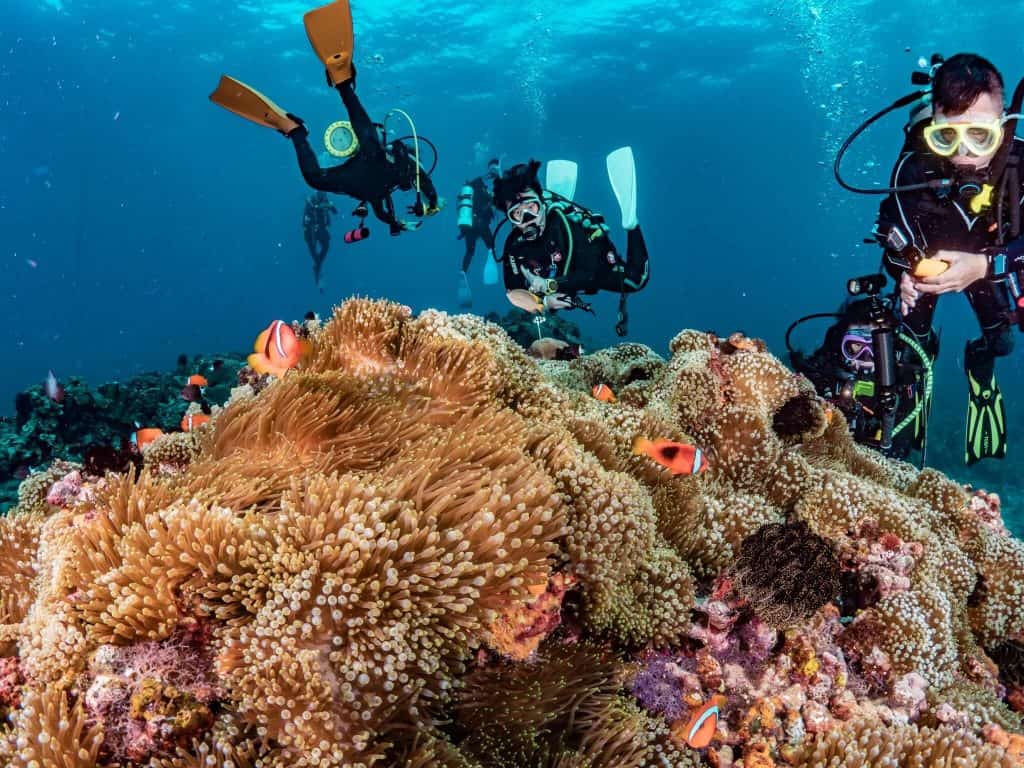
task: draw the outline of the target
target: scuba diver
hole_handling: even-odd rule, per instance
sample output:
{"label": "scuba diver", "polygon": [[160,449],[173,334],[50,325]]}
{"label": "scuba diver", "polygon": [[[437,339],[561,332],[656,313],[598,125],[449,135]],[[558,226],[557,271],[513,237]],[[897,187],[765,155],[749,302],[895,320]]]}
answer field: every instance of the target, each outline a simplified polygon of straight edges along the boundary
{"label": "scuba diver", "polygon": [[[850,192],[884,194],[871,241],[882,244],[884,269],[898,281],[902,326],[933,359],[938,353],[937,337],[931,327],[939,294],[965,292],[980,325],[981,336],[967,343],[963,357],[969,395],[964,460],[969,466],[985,458],[1003,458],[1007,451],[1004,401],[995,378],[995,360],[1010,353],[1013,346],[1012,323],[1021,319],[1012,301],[1020,298],[1017,257],[1022,250],[1020,206],[1024,193],[1018,169],[1024,146],[1014,135],[1024,93],[1024,79],[1016,88],[1008,114],[1004,106],[1004,78],[987,59],[966,52],[947,59],[934,55],[930,72],[914,72],[914,84],[930,84],[930,90],[915,91],[868,119],[849,137],[837,155],[834,168],[838,182]],[[855,138],[872,123],[895,109],[913,105],[904,145],[893,170],[889,187],[862,189],[846,184],[838,170],[843,155]]]}
{"label": "scuba diver", "polygon": [[327,256],[330,245],[330,231],[331,215],[338,213],[337,209],[329,200],[326,193],[322,191],[318,191],[306,198],[303,216],[303,235],[313,261],[313,272],[316,285],[319,286],[322,266]]}
{"label": "scuba diver", "polygon": [[475,252],[477,241],[482,240],[487,250],[483,279],[485,284],[491,285],[497,282],[497,273],[494,249],[494,235],[491,228],[494,216],[490,187],[500,175],[500,162],[497,158],[489,160],[487,173],[468,182],[463,186],[458,197],[458,222],[459,234],[458,239],[465,240],[465,250],[462,262],[458,285],[459,304],[466,309],[472,305],[472,297],[468,281],[467,273]]}
{"label": "scuba diver", "polygon": [[[340,165],[322,169],[308,139],[309,133],[303,120],[285,111],[254,89],[225,75],[209,98],[215,103],[247,119],[278,131],[292,141],[304,179],[313,189],[352,197],[359,202],[355,214],[365,220],[367,203],[378,219],[389,226],[392,235],[419,228],[423,221],[405,222],[396,216],[393,198],[394,190],[416,191],[416,202],[407,210],[419,218],[435,215],[443,208],[427,170],[420,164],[420,146],[427,141],[418,136],[411,120],[400,110],[392,111],[404,116],[412,126],[413,136],[388,140],[386,126],[374,124],[355,93],[356,72],[353,62],[353,36],[351,15],[348,0],[336,0],[305,14],[304,23],[310,43],[326,68],[328,84],[338,91],[351,122],[338,121],[328,129],[328,137],[336,128],[346,128],[349,135],[349,148],[331,153],[347,159]],[[361,221],[358,235],[347,239],[350,243],[369,235]],[[412,150],[404,141],[410,138],[413,142]]]}
{"label": "scuba diver", "polygon": [[[873,448],[888,456],[904,459],[913,451],[920,451],[922,469],[926,461],[927,445],[927,423],[931,402],[932,378],[932,358],[911,334],[901,329],[892,298],[884,299],[878,297],[887,280],[884,275],[877,274],[851,279],[847,286],[850,296],[836,312],[812,314],[799,319],[788,328],[785,339],[793,369],[809,378],[818,394],[843,413],[856,442]],[[793,347],[791,337],[796,328],[810,321],[824,318],[836,320],[826,331],[823,342],[813,353],[807,354]]]}
{"label": "scuba diver", "polygon": [[601,290],[620,293],[616,334],[624,337],[628,331],[626,295],[642,290],[649,281],[649,257],[637,217],[635,164],[631,148],[625,146],[607,157],[609,177],[621,210],[623,227],[627,232],[627,256],[622,259],[609,235],[610,231],[603,218],[573,201],[576,183],[576,164],[568,161],[549,162],[546,189],[537,180],[540,162],[534,160],[512,167],[494,183],[494,203],[515,229],[506,239],[502,256],[506,294],[511,303],[531,313],[540,313],[572,308],[593,312],[591,305],[579,298],[579,294],[594,294]]}

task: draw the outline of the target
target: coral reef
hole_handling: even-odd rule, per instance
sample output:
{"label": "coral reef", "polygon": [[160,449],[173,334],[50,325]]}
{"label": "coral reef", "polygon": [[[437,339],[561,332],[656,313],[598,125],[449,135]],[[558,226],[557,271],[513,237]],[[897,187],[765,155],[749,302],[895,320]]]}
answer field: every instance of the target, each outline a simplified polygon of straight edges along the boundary
{"label": "coral reef", "polygon": [[[649,768],[883,765],[1016,765],[1022,752],[1020,649],[1024,639],[1024,548],[1003,526],[998,496],[967,491],[942,475],[884,459],[853,444],[843,422],[754,338],[683,331],[665,359],[643,345],[627,344],[571,360],[531,358],[505,331],[474,316],[412,311],[392,302],[351,299],[327,321],[298,325],[313,351],[280,379],[240,371],[225,407],[197,430],[164,435],[136,455],[110,450],[34,472],[21,484],[19,505],[0,520],[0,714],[0,762],[14,766],[233,766],[237,768],[375,766],[630,766]],[[698,446],[710,457],[707,472],[675,477],[631,449],[637,437],[673,439]],[[713,703],[719,707],[712,745],[699,751],[686,745],[691,721]],[[617,402],[598,401],[590,390],[600,382],[615,390]]]}
{"label": "coral reef", "polygon": [[182,389],[191,373],[203,373],[209,381],[203,395],[209,403],[219,405],[226,402],[245,362],[245,355],[231,354],[216,357],[200,356],[179,358],[177,369],[166,373],[145,373],[122,382],[105,383],[94,389],[76,377],[64,382],[64,397],[59,403],[47,397],[42,384],[31,387],[15,397],[16,416],[12,419],[0,419],[0,478],[12,478],[0,487],[0,511],[16,502],[18,482],[57,459],[89,465],[91,454],[93,474],[102,474],[101,469],[112,468],[123,472],[132,457],[117,450],[138,424],[160,428],[168,432],[177,429],[188,404],[182,399]]}

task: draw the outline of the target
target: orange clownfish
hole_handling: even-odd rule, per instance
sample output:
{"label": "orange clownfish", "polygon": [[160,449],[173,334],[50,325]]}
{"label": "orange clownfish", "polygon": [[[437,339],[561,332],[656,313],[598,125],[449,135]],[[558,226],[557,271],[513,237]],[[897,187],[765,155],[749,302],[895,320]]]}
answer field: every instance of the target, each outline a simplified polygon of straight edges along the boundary
{"label": "orange clownfish", "polygon": [[254,345],[254,353],[249,355],[247,359],[249,366],[262,375],[269,373],[278,377],[283,376],[289,369],[294,368],[309,351],[309,341],[299,339],[290,325],[276,319],[257,338]]}
{"label": "orange clownfish", "polygon": [[194,385],[199,387],[204,388],[208,386],[208,380],[203,376],[199,374],[194,374],[188,377],[187,385]]}
{"label": "orange clownfish", "polygon": [[181,429],[184,431],[190,431],[202,425],[210,422],[211,416],[201,413],[193,413],[191,414],[186,414],[181,421]]}
{"label": "orange clownfish", "polygon": [[708,466],[707,458],[703,451],[692,445],[661,439],[653,441],[643,437],[638,437],[634,443],[633,450],[634,454],[647,456],[668,469],[673,475],[692,474],[698,474],[704,472]]}
{"label": "orange clownfish", "polygon": [[725,698],[715,694],[705,704],[693,711],[683,727],[682,735],[689,746],[694,749],[702,749],[708,747],[715,736],[720,715],[720,709],[725,703]]}
{"label": "orange clownfish", "polygon": [[612,389],[605,384],[601,383],[596,385],[592,389],[592,394],[595,399],[605,403],[616,403],[617,399]]}
{"label": "orange clownfish", "polygon": [[164,434],[163,430],[159,428],[140,428],[131,434],[130,441],[140,451],[160,437]]}

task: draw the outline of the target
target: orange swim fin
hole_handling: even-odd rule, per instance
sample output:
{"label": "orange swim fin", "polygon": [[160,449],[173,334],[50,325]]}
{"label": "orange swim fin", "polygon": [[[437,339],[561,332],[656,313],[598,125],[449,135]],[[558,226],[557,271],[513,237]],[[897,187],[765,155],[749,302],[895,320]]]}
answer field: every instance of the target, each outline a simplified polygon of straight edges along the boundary
{"label": "orange swim fin", "polygon": [[242,117],[260,125],[274,129],[286,134],[298,127],[298,123],[288,117],[285,111],[264,95],[247,85],[227,75],[223,75],[217,88],[209,97],[212,102]]}
{"label": "orange swim fin", "polygon": [[354,33],[350,6],[348,0],[336,0],[306,13],[303,19],[308,38],[312,47],[325,66],[329,77],[334,87],[353,78]]}

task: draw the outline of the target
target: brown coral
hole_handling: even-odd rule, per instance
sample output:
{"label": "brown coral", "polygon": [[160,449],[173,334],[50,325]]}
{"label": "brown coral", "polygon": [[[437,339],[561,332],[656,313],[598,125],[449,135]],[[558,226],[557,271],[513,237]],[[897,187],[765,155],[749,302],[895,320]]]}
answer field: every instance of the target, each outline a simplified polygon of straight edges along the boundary
{"label": "brown coral", "polygon": [[840,587],[840,565],[830,544],[812,532],[804,521],[794,523],[765,525],[743,541],[738,558],[731,570],[734,586],[763,621],[778,628],[784,628],[811,616],[819,609],[836,598]]}
{"label": "brown coral", "polygon": [[15,768],[34,768],[39,765],[51,768],[91,768],[96,765],[102,740],[102,730],[97,726],[88,724],[80,702],[74,705],[69,704],[67,695],[59,689],[47,688],[42,690],[31,689],[24,695],[22,704],[14,718],[14,728],[19,737],[11,766]]}
{"label": "brown coral", "polygon": [[[921,766],[941,752],[1000,761],[1002,753],[965,735],[881,725],[920,714],[925,685],[934,722],[951,723],[1008,744],[1019,721],[997,701],[1004,692],[984,649],[1021,639],[1022,549],[1001,523],[998,497],[966,494],[955,483],[855,446],[841,417],[829,419],[808,386],[751,339],[685,331],[673,340],[668,361],[640,345],[625,345],[575,361],[537,364],[498,327],[473,317],[360,299],[341,304],[328,324],[306,328],[314,351],[296,371],[238,392],[210,429],[165,438],[147,449],[145,472],[74,479],[58,508],[45,504],[46,487],[75,468],[62,466],[22,487],[24,503],[0,525],[0,641],[8,679],[27,696],[7,696],[14,728],[0,750],[9,763],[20,748],[43,764],[88,764],[99,737],[102,692],[139,721],[171,723],[174,738],[155,742],[150,764],[160,768],[221,764],[244,768],[401,764],[416,766],[689,766],[696,758],[672,742],[667,721],[641,711],[624,691],[635,649],[669,647],[676,681],[701,702],[713,690],[733,695],[736,719],[722,718],[722,746],[711,753],[720,766],[796,759],[877,762],[882,753]],[[165,645],[189,626],[201,626],[214,666],[206,696],[182,697],[180,684],[161,677],[123,697],[94,669],[96,657]],[[708,450],[709,469],[696,477],[670,477],[630,451],[639,434],[686,441]],[[834,546],[850,574],[873,577],[876,590],[849,627],[824,605],[836,596]],[[597,402],[588,391],[598,378],[618,391],[618,403]],[[690,612],[711,587],[704,628]],[[782,642],[754,614],[792,628]],[[69,725],[57,739],[47,729],[63,717]],[[782,530],[772,546],[749,546]]]}
{"label": "brown coral", "polygon": [[857,720],[822,735],[802,750],[795,765],[801,768],[880,768],[891,765],[939,766],[958,765],[992,768],[1013,768],[1018,765],[1015,759],[1002,748],[987,745],[978,737],[946,727],[936,729],[907,726],[883,726],[874,722]]}

